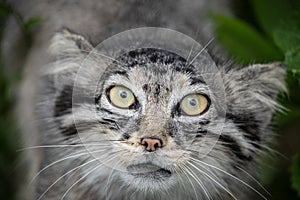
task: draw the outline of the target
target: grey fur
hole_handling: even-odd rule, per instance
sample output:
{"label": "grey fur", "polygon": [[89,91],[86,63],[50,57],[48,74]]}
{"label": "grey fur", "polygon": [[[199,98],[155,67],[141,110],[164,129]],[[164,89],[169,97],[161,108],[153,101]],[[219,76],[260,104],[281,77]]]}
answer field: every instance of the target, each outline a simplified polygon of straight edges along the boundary
{"label": "grey fur", "polygon": [[[104,72],[101,78],[97,76],[103,66],[103,62],[92,45],[115,33],[137,26],[162,26],[177,29],[191,35],[196,32],[197,19],[190,19],[190,9],[197,14],[195,7],[200,6],[203,2],[190,1],[185,5],[184,1],[148,2],[129,1],[125,3],[109,1],[96,4],[92,1],[78,2],[78,7],[65,1],[54,1],[52,9],[61,8],[68,10],[61,21],[51,11],[44,14],[51,19],[37,30],[33,47],[25,63],[32,65],[25,74],[21,97],[29,106],[20,104],[18,111],[26,114],[29,118],[21,120],[25,138],[30,138],[26,145],[68,145],[67,147],[43,148],[33,154],[30,177],[37,175],[31,187],[32,195],[27,199],[37,199],[43,195],[43,199],[58,199],[65,195],[65,199],[228,199],[244,199],[246,194],[253,192],[252,180],[243,170],[255,175],[254,169],[261,154],[265,152],[272,139],[271,123],[273,113],[280,107],[276,101],[278,93],[285,90],[284,80],[285,70],[281,63],[257,64],[243,68],[218,62],[219,74],[209,73],[210,65],[204,64],[190,63],[180,56],[164,50],[152,49],[133,49],[134,57],[127,51],[118,57]],[[183,96],[200,92],[207,95],[211,102],[207,111],[200,116],[186,116],[181,114],[178,105]],[[124,85],[133,92],[139,104],[132,109],[120,109],[113,106],[106,95],[110,87],[116,85]],[[133,175],[129,173],[130,166],[143,163],[150,163],[171,173],[171,177],[165,177],[162,172],[152,178]],[[163,148],[151,153],[145,151],[139,140],[144,136],[159,137],[163,143]],[[50,4],[42,2],[40,7],[33,6],[33,12],[25,13],[26,5],[15,5],[26,18],[40,12]],[[72,14],[84,16],[87,10],[87,28],[82,26],[83,19],[77,23],[69,19]],[[49,44],[49,36],[53,29],[60,29],[61,25],[82,34],[74,33],[65,29],[56,33]],[[207,41],[211,33],[211,29],[199,31],[200,42]],[[39,72],[40,66],[45,65],[45,61],[38,58],[49,45],[49,52],[40,57],[48,60],[48,64]],[[116,15],[119,21],[104,27],[102,20],[111,20]],[[207,25],[207,19],[200,13],[199,20]],[[88,88],[94,80],[98,80],[96,88]],[[35,81],[39,81],[38,88],[30,88]],[[34,71],[37,78],[32,78],[30,69]],[[104,9],[115,3],[110,11]],[[220,83],[224,88],[225,96],[221,95],[223,91]],[[29,124],[31,119],[38,123]],[[148,7],[153,8],[152,12],[147,11]],[[62,162],[58,160],[70,157]],[[55,183],[47,192],[48,187]]]}

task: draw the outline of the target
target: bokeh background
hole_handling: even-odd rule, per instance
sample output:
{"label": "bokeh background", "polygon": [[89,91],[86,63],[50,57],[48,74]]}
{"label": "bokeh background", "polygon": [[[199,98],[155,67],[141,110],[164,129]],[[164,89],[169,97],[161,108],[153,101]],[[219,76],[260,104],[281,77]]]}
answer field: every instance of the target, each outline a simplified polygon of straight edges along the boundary
{"label": "bokeh background", "polygon": [[[274,61],[281,61],[285,63],[287,68],[287,76],[286,80],[289,90],[288,94],[281,94],[278,99],[285,107],[286,111],[276,113],[274,120],[277,143],[273,147],[278,152],[273,152],[272,156],[264,159],[263,165],[257,167],[257,171],[263,175],[260,181],[272,195],[267,198],[273,200],[279,200],[286,199],[293,200],[300,199],[300,0],[232,0],[230,2],[233,12],[231,16],[220,13],[210,12],[210,15],[214,23],[216,29],[215,34],[216,38],[236,63],[243,65],[259,62],[264,63]],[[20,148],[19,131],[16,125],[13,114],[15,101],[14,96],[14,89],[22,77],[22,72],[19,71],[15,74],[7,74],[4,69],[2,55],[0,51],[0,200],[11,200],[15,199],[15,194],[18,188],[21,177],[17,169],[23,168],[18,163],[20,156],[17,150]],[[25,36],[28,37],[28,45],[30,45],[30,29],[39,23],[43,23],[39,16],[24,21],[5,0],[0,0],[0,38],[2,38],[2,33],[6,20],[9,16],[13,16],[17,18],[23,31]],[[0,45],[4,41],[0,40]]]}

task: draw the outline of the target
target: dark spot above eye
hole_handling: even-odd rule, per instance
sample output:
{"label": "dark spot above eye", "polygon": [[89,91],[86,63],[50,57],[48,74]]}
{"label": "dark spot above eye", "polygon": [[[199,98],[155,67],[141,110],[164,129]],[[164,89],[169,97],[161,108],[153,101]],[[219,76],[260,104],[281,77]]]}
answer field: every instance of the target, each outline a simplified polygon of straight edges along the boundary
{"label": "dark spot above eye", "polygon": [[150,88],[148,84],[146,84],[142,86],[143,91],[145,92],[149,92],[150,90]]}
{"label": "dark spot above eye", "polygon": [[120,71],[115,71],[114,74],[126,75],[127,77],[127,72],[126,71],[122,71],[118,70]]}

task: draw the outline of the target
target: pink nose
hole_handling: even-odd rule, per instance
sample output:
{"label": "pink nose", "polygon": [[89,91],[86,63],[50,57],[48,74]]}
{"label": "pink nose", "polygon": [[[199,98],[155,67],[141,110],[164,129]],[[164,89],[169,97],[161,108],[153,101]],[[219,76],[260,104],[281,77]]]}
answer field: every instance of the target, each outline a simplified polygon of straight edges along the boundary
{"label": "pink nose", "polygon": [[145,149],[150,152],[154,151],[158,148],[162,147],[162,143],[161,139],[152,137],[145,137],[147,138],[143,138],[141,139],[141,143],[144,147],[145,145]]}

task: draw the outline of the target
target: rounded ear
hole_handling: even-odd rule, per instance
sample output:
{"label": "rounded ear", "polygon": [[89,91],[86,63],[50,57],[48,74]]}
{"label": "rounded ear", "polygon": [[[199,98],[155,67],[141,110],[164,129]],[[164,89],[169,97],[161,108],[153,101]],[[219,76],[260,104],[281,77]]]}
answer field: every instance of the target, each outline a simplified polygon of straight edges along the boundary
{"label": "rounded ear", "polygon": [[236,94],[230,94],[233,95],[239,95],[239,98],[246,103],[251,104],[251,101],[260,102],[265,106],[262,107],[269,107],[272,111],[279,106],[276,101],[276,98],[279,92],[286,92],[285,80],[286,70],[284,65],[280,62],[273,62],[275,63],[261,64],[256,64],[237,70],[230,70],[226,79],[226,85],[230,88],[229,91],[235,91]]}
{"label": "rounded ear", "polygon": [[82,36],[72,32],[66,29],[63,29],[62,31],[55,33],[52,39],[49,47],[49,51],[51,55],[56,56],[61,56],[73,54],[75,55],[81,53],[87,54],[88,53],[93,49],[93,46]]}
{"label": "rounded ear", "polygon": [[286,71],[284,65],[278,61],[274,63],[264,64],[256,64],[246,67],[238,69],[230,69],[225,75],[225,84],[227,109],[229,119],[236,118],[239,123],[242,121],[246,124],[251,124],[255,122],[256,129],[259,127],[266,127],[270,122],[274,112],[278,109],[282,109],[282,106],[277,101],[277,95],[281,92],[286,92],[285,79]]}
{"label": "rounded ear", "polygon": [[260,146],[266,144],[264,143],[273,137],[269,137],[271,133],[269,126],[272,120],[274,112],[278,109],[282,109],[282,106],[277,101],[277,95],[281,92],[286,92],[285,79],[286,70],[283,64],[279,62],[264,64],[256,64],[246,67],[238,69],[231,68],[224,76],[226,95],[226,102],[227,108],[226,115],[226,119],[233,122],[254,147],[260,148]]}
{"label": "rounded ear", "polygon": [[287,90],[285,84],[285,80],[286,70],[284,65],[280,62],[273,62],[275,63],[261,64],[257,64],[249,66],[245,68],[243,68],[236,73],[240,73],[240,79],[237,80],[243,82],[244,82],[245,86],[247,86],[250,91],[270,98],[270,99],[275,100],[279,92],[286,92]]}

